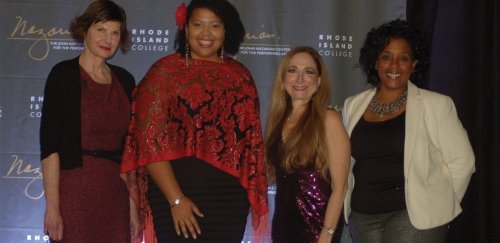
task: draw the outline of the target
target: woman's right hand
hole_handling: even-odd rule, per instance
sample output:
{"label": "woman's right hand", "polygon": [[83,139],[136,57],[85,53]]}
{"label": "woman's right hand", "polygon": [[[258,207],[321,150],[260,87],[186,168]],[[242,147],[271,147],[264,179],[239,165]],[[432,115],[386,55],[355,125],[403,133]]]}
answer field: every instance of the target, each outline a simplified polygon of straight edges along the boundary
{"label": "woman's right hand", "polygon": [[185,238],[189,237],[190,232],[192,236],[195,240],[200,233],[201,235],[201,230],[196,219],[195,215],[199,217],[204,217],[204,216],[194,203],[187,197],[183,197],[180,203],[172,207],[171,211],[176,232],[179,236],[181,234],[181,230]]}
{"label": "woman's right hand", "polygon": [[44,217],[44,233],[45,233],[53,240],[57,241],[62,240],[63,236],[63,222],[62,217],[58,208],[51,208],[47,207]]}

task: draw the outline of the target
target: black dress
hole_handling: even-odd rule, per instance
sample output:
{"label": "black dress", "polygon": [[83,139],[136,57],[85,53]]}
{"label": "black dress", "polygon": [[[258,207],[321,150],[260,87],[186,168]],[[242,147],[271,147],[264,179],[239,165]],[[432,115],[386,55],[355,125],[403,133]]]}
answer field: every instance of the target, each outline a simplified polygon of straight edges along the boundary
{"label": "black dress", "polygon": [[241,242],[243,237],[249,211],[249,204],[246,190],[241,185],[238,179],[216,168],[205,162],[194,157],[188,157],[171,161],[171,166],[175,174],[177,180],[185,196],[192,200],[204,215],[204,218],[197,217],[198,223],[201,229],[201,233],[195,241],[189,233],[189,238],[185,239],[181,231],[181,237],[176,234],[169,204],[154,182],[150,178],[149,183],[148,199],[153,213],[153,220],[157,238],[159,243],[190,242],[197,242],[232,243]]}

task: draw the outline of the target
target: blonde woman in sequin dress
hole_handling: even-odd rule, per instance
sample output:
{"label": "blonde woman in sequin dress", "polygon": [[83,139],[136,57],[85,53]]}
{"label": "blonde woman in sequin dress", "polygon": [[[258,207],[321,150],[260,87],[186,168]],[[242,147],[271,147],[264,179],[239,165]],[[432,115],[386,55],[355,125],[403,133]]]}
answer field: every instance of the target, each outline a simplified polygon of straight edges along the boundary
{"label": "blonde woman in sequin dress", "polygon": [[343,126],[339,115],[336,111],[327,109],[330,96],[330,85],[326,67],[320,55],[313,49],[309,47],[296,47],[285,56],[279,67],[273,90],[265,142],[265,159],[270,169],[269,177],[274,178],[277,188],[275,200],[275,210],[272,222],[272,238],[274,243],[297,242],[331,242],[342,232],[337,227],[341,212],[344,196],[349,164],[350,148],[347,134]]}

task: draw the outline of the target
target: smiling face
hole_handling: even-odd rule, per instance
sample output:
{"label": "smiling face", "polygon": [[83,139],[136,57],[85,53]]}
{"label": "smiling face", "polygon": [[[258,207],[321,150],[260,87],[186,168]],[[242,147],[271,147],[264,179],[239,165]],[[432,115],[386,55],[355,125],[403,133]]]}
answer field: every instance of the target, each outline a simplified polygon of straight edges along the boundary
{"label": "smiling face", "polygon": [[394,90],[402,90],[406,89],[407,83],[416,66],[417,62],[414,58],[410,45],[406,39],[399,38],[390,39],[389,43],[378,56],[375,68],[381,81],[379,89]]}
{"label": "smiling face", "polygon": [[317,65],[313,58],[310,54],[303,52],[294,55],[290,60],[285,70],[285,73],[283,79],[283,85],[286,91],[291,98],[292,104],[304,104],[308,102],[314,94],[319,86],[320,80],[320,76]]}
{"label": "smiling face", "polygon": [[94,56],[100,58],[106,59],[112,57],[116,51],[120,43],[120,31],[121,23],[116,21],[106,21],[92,24],[87,31],[84,39],[85,51]]}
{"label": "smiling face", "polygon": [[224,26],[221,19],[211,11],[205,8],[196,8],[193,12],[189,20],[187,30],[187,37],[190,47],[191,57],[194,59],[198,59],[215,61],[219,61],[218,50],[222,47],[224,36]]}

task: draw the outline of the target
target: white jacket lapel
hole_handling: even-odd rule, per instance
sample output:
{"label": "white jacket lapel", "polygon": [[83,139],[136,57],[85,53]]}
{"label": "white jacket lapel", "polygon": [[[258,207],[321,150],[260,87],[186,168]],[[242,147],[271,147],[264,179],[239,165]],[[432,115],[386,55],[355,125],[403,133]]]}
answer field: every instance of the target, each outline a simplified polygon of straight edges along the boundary
{"label": "white jacket lapel", "polygon": [[405,160],[404,167],[406,177],[408,174],[409,163],[411,162],[411,158],[413,158],[414,146],[415,146],[418,129],[423,117],[422,112],[422,98],[419,91],[418,87],[408,81],[408,93],[406,109],[405,122],[405,133],[404,162]]}

